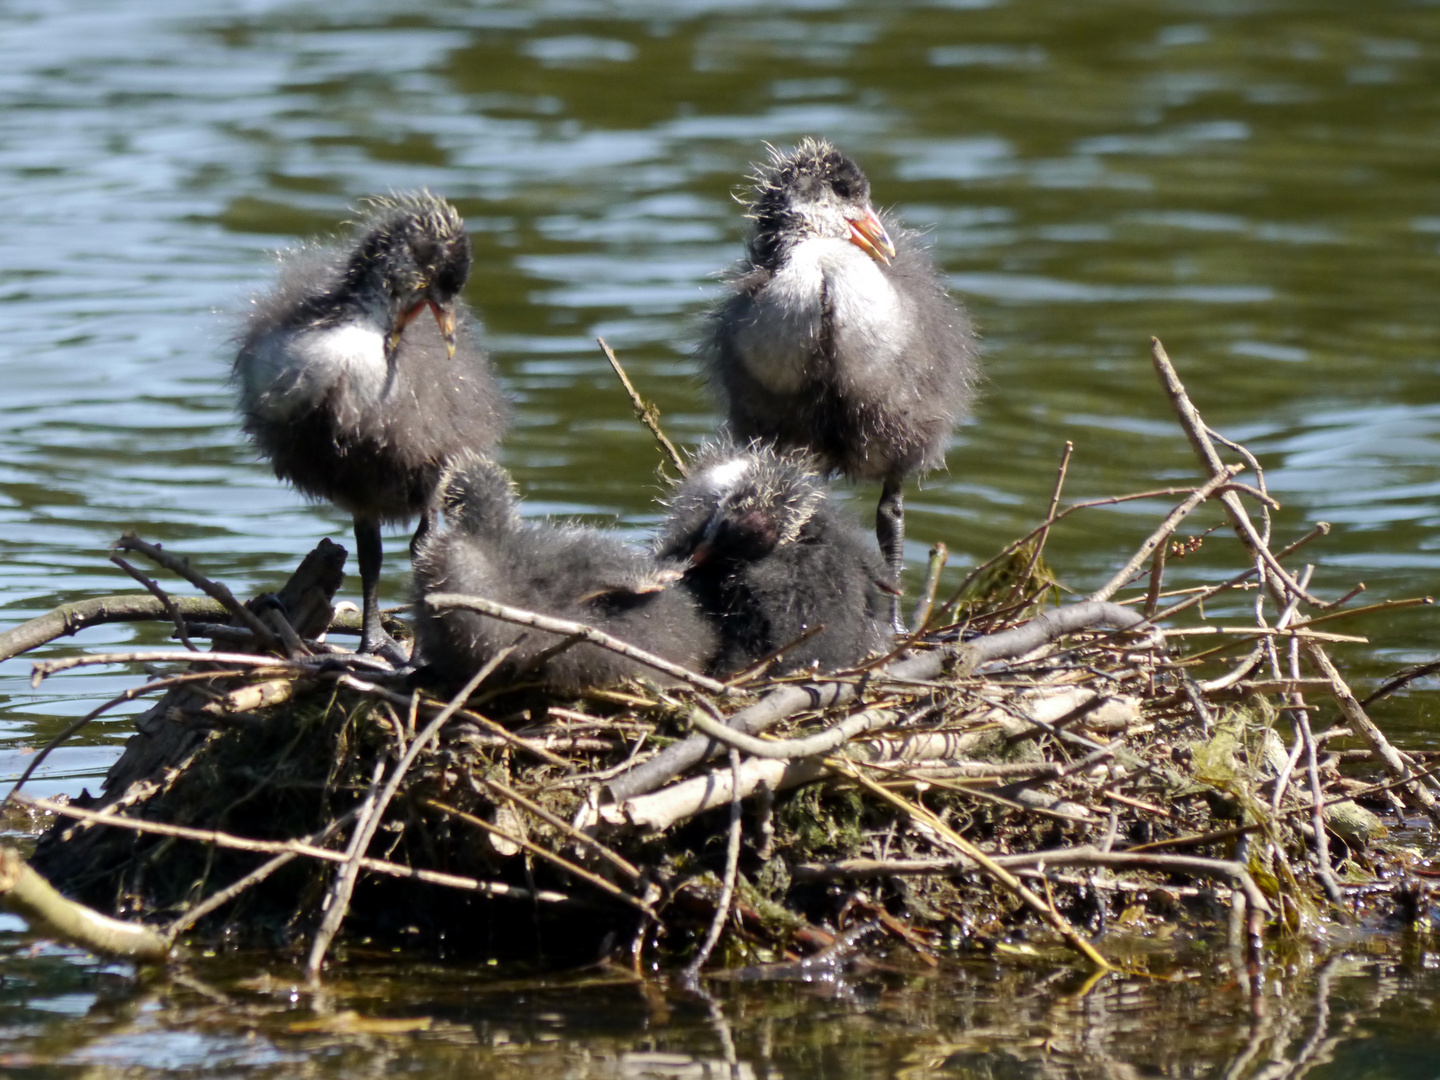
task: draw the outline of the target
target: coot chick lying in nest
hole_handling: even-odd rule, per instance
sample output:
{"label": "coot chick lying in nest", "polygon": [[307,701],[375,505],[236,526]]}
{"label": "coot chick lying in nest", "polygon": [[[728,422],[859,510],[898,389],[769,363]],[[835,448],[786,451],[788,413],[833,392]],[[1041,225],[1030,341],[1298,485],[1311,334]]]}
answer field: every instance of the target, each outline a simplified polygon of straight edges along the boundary
{"label": "coot chick lying in nest", "polygon": [[303,248],[285,258],[275,290],[257,300],[243,331],[234,370],[244,428],[281,477],[311,498],[330,501],[352,514],[364,600],[361,652],[378,652],[397,664],[407,657],[381,626],[375,593],[382,560],[381,524],[422,515],[412,550],[429,526],[428,508],[445,463],[460,449],[494,447],[507,424],[507,410],[489,361],[471,332],[469,315],[459,297],[471,266],[471,247],[459,215],[449,203],[424,191],[413,195],[370,200],[348,244]]}
{"label": "coot chick lying in nest", "polygon": [[[941,468],[951,431],[967,412],[976,375],[977,348],[969,317],[946,293],[944,279],[916,235],[877,215],[871,203],[869,181],[856,163],[826,141],[807,139],[789,153],[772,150],[772,160],[759,168],[748,212],[754,222],[745,257],[731,274],[729,293],[710,314],[702,355],[711,382],[723,400],[731,432],[741,440],[760,438],[813,453],[827,471],[883,483],[875,532],[896,585],[903,568],[903,485],[908,474]],[[900,632],[898,590],[892,602],[892,621]]]}
{"label": "coot chick lying in nest", "polygon": [[655,669],[587,642],[554,651],[565,637],[460,609],[433,610],[425,597],[444,592],[469,594],[536,613],[583,623],[694,671],[705,670],[717,650],[718,635],[692,595],[678,584],[682,570],[600,531],[580,526],[521,520],[514,484],[505,469],[485,457],[468,453],[459,456],[441,480],[439,498],[446,525],[421,541],[414,558],[416,631],[419,655],[441,682],[460,686],[506,645],[518,646],[499,668],[497,678],[537,684],[554,694],[573,694],[586,687],[606,685],[639,675],[666,685],[674,680]]}
{"label": "coot chick lying in nest", "polygon": [[782,672],[813,666],[822,671],[851,666],[888,644],[887,621],[892,591],[871,540],[828,501],[826,487],[807,456],[797,453],[781,454],[760,441],[743,446],[722,442],[703,448],[669,501],[669,512],[654,546],[662,560],[684,560],[690,565],[683,580],[718,627],[722,645],[711,672],[723,677],[737,672],[813,630],[818,631],[778,659],[774,670]]}

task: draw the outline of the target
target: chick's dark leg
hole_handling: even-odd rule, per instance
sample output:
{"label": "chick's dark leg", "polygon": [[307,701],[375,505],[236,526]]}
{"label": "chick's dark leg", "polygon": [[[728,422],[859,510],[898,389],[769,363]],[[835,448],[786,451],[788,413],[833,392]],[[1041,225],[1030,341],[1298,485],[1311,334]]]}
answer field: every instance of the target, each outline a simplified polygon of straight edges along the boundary
{"label": "chick's dark leg", "polygon": [[877,512],[876,533],[880,548],[896,591],[892,598],[892,623],[895,633],[901,635],[906,633],[900,610],[901,588],[904,560],[904,512],[903,479],[898,476],[885,479]]}
{"label": "chick's dark leg", "polygon": [[373,653],[399,666],[408,663],[409,658],[401,646],[383,629],[377,598],[378,581],[383,557],[383,550],[380,526],[377,520],[355,516],[354,528],[363,597],[361,642],[358,651],[362,653]]}

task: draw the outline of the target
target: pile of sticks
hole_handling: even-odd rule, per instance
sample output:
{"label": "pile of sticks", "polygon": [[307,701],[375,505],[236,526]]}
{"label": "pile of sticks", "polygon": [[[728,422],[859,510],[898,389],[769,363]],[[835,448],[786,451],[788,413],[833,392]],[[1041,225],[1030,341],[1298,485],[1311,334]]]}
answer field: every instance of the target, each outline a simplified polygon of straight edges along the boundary
{"label": "pile of sticks", "polygon": [[[358,940],[440,919],[436,889],[481,906],[492,940],[519,925],[549,927],[588,948],[674,964],[695,977],[722,946],[723,966],[779,975],[841,964],[873,932],[889,933],[927,959],[956,946],[1002,950],[1019,934],[1037,934],[1104,971],[1112,921],[1141,929],[1184,918],[1219,924],[1256,949],[1265,931],[1351,917],[1400,853],[1376,847],[1384,812],[1440,817],[1437,779],[1389,742],[1367,713],[1368,704],[1440,666],[1401,671],[1362,702],[1344,681],[1326,648],[1355,638],[1319,628],[1330,618],[1426,602],[1428,597],[1341,610],[1360,590],[1323,600],[1291,559],[1324,525],[1274,551],[1263,471],[1253,455],[1205,426],[1158,340],[1153,364],[1206,473],[1199,485],[1126,497],[1180,500],[1113,578],[1083,601],[1044,610],[1051,588],[1041,549],[1056,522],[1097,502],[1060,506],[1068,447],[1045,521],[970,574],[946,602],[936,599],[945,548],[937,544],[908,638],[857,671],[769,680],[762,668],[724,683],[679,670],[680,690],[639,683],[562,702],[487,681],[500,657],[450,700],[439,700],[325,638],[359,628],[332,609],[345,552],[323,541],[278,596],[245,604],[180,558],[127,534],[113,560],[147,589],[143,595],[78,602],[0,636],[0,659],[101,621],[167,619],[182,647],[38,661],[35,681],[83,664],[177,664],[76,721],[31,763],[112,707],[161,691],[99,795],[68,801],[29,798],[17,783],[8,802],[55,818],[31,862],[68,893],[132,918],[90,937],[14,893],[23,874],[0,865],[0,890],[31,917],[98,950],[154,958],[186,938],[212,939],[248,922],[301,952],[312,980],[348,921]],[[1213,586],[1167,591],[1165,562],[1194,545],[1176,532],[1205,503],[1221,507],[1241,546],[1241,570]],[[206,598],[175,598],[120,554],[135,553],[202,589]],[[437,597],[531,626],[538,616],[467,597]],[[1234,610],[1240,597],[1254,614],[1249,625],[1215,625],[1202,605]],[[625,649],[582,625],[545,626],[575,639]],[[1212,647],[1184,654],[1196,636]]]}

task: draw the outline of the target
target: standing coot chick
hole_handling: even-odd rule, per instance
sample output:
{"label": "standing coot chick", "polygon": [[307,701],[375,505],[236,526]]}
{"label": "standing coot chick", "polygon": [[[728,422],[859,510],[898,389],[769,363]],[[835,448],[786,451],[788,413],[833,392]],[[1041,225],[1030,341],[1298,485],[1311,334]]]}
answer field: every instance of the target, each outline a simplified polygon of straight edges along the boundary
{"label": "standing coot chick", "polygon": [[[806,139],[790,153],[772,152],[772,161],[760,167],[749,208],[754,225],[745,257],[732,275],[729,294],[711,313],[703,354],[710,378],[727,406],[730,429],[737,439],[773,439],[780,447],[809,449],[827,470],[883,483],[875,532],[897,586],[903,569],[903,484],[907,474],[941,467],[951,430],[967,411],[976,375],[976,342],[968,315],[946,294],[942,278],[916,235],[884,223],[871,206],[869,181],[856,163],[826,141]],[[892,602],[891,620],[900,631],[898,592]]]}
{"label": "standing coot chick", "polygon": [[257,300],[243,330],[233,373],[245,430],[276,471],[308,497],[330,501],[352,514],[364,600],[361,652],[377,652],[400,664],[405,653],[381,627],[375,590],[382,560],[381,524],[422,515],[411,550],[430,526],[428,507],[445,463],[462,448],[490,449],[506,427],[507,411],[487,357],[470,332],[469,315],[459,297],[471,265],[471,247],[458,212],[447,202],[425,192],[369,201],[350,241],[335,247],[304,247],[285,258],[275,290]]}
{"label": "standing coot chick", "polygon": [[796,452],[781,454],[759,441],[742,448],[723,441],[702,450],[669,502],[670,511],[654,547],[659,558],[688,560],[685,582],[720,628],[722,649],[712,670],[721,677],[737,672],[816,627],[825,628],[784,654],[776,669],[783,672],[815,664],[823,671],[853,665],[885,646],[889,598],[885,570],[865,534],[829,504],[825,485],[806,455]]}
{"label": "standing coot chick", "polygon": [[465,593],[541,614],[583,623],[697,672],[707,667],[717,648],[717,634],[688,591],[677,584],[683,571],[596,529],[521,520],[512,480],[501,466],[474,453],[459,456],[441,481],[440,499],[447,526],[420,542],[415,558],[415,622],[419,654],[441,680],[452,685],[463,684],[503,646],[519,644],[499,669],[502,678],[537,681],[553,693],[570,693],[640,675],[666,683],[669,677],[647,666],[591,644],[580,643],[546,656],[565,636],[501,621],[464,609],[431,610],[424,600],[428,595],[445,592]]}

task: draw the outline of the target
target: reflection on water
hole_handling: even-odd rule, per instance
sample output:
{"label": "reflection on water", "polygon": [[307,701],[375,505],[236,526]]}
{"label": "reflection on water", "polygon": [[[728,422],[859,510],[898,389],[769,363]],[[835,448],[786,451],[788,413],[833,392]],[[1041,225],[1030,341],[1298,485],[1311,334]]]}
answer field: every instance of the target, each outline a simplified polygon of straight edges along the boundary
{"label": "reflection on water", "polygon": [[[592,341],[606,336],[678,439],[694,443],[714,426],[689,358],[692,322],[739,249],[743,222],[731,195],[766,141],[827,134],[864,162],[879,199],[928,232],[953,286],[966,295],[988,345],[985,398],[940,473],[910,497],[911,563],[942,538],[961,572],[1039,520],[1064,440],[1077,444],[1066,493],[1077,499],[1190,481],[1196,465],[1154,386],[1145,354],[1150,334],[1162,335],[1211,423],[1259,451],[1285,508],[1275,522],[1282,539],[1327,519],[1336,530],[1315,552],[1318,591],[1335,595],[1364,579],[1373,598],[1431,593],[1440,552],[1440,402],[1437,398],[1440,176],[1440,10],[1424,3],[1302,8],[1280,3],[851,3],[589,2],[395,5],[249,1],[221,5],[15,0],[0,52],[0,623],[10,625],[69,599],[133,588],[105,559],[106,545],[127,527],[186,552],[242,593],[274,584],[322,534],[347,535],[342,514],[303,504],[254,461],[235,430],[225,379],[234,314],[270,279],[270,251],[334,227],[362,194],[429,185],[459,204],[474,235],[477,263],[469,289],[518,412],[505,453],[534,511],[594,516],[639,532],[655,519],[654,453]],[[30,747],[134,682],[128,674],[71,674],[32,690],[25,662],[0,663],[0,773],[14,775]],[[1071,518],[1049,541],[1056,571],[1081,591],[1104,580],[1150,530],[1161,508],[1148,502]],[[1341,657],[1361,677],[1431,657],[1434,616],[1419,608],[1355,626],[1373,642]],[[94,784],[127,732],[120,718],[100,725],[50,759],[37,794]],[[1431,741],[1432,679],[1376,713],[1411,743]],[[1232,569],[1230,548],[1212,544],[1174,570],[1177,585]],[[157,627],[89,630],[83,647],[162,641]],[[398,534],[385,565],[387,599],[404,601],[407,565]]]}
{"label": "reflection on water", "polygon": [[834,984],[709,983],[703,995],[606,969],[560,979],[508,979],[468,969],[352,965],[337,972],[321,996],[305,992],[285,972],[254,978],[246,961],[192,963],[159,980],[131,980],[123,972],[51,952],[27,959],[0,936],[7,972],[4,1002],[15,1023],[0,1035],[0,1062],[15,1070],[91,1066],[97,1075],[358,1076],[774,1077],[1223,1075],[1242,1080],[1283,1075],[1431,1077],[1440,1051],[1429,969],[1437,954],[1417,948],[1383,963],[1358,952],[1294,953],[1249,996],[1223,957],[1218,962],[1197,942],[1142,976],[1114,976],[1090,984],[1076,973],[1001,969],[987,962],[921,969],[904,957]]}

